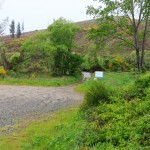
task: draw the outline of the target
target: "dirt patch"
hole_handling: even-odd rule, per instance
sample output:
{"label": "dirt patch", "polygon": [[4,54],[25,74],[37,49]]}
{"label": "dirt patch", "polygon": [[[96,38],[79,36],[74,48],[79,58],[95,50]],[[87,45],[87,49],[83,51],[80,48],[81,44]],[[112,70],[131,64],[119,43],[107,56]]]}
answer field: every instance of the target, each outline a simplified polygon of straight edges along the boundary
{"label": "dirt patch", "polygon": [[83,95],[74,91],[75,86],[54,87],[43,87],[23,86],[22,86],[0,85],[0,127],[2,127],[15,124],[17,120],[18,120],[25,117],[26,116],[34,117],[39,115],[40,116],[43,114],[62,109],[69,107],[73,106],[71,105],[81,104],[81,103],[83,99]]}

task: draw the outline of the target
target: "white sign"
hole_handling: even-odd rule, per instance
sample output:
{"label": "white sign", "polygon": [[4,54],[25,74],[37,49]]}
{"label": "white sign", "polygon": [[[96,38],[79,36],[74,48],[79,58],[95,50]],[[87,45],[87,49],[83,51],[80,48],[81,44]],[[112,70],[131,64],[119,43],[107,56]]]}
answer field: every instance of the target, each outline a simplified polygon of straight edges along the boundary
{"label": "white sign", "polygon": [[101,71],[95,71],[95,78],[103,78],[103,72]]}
{"label": "white sign", "polygon": [[86,80],[91,78],[91,73],[89,72],[82,72],[83,76],[83,80]]}

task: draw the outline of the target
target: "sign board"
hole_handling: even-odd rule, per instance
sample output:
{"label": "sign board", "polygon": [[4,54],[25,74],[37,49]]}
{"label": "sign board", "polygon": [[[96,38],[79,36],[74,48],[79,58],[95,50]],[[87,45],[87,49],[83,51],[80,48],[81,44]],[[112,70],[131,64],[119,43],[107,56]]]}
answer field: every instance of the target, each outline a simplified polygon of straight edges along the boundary
{"label": "sign board", "polygon": [[103,72],[101,71],[95,71],[95,78],[103,78]]}
{"label": "sign board", "polygon": [[87,79],[91,78],[91,73],[89,72],[82,72],[83,76],[83,80],[87,80]]}

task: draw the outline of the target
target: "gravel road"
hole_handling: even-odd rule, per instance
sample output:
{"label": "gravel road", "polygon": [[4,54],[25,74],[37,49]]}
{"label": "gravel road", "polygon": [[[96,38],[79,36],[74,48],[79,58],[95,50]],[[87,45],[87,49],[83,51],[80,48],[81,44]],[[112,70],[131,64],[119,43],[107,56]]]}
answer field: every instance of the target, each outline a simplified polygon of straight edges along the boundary
{"label": "gravel road", "polygon": [[0,127],[3,127],[8,125],[12,125],[16,123],[16,121],[22,118],[27,118],[24,116],[28,116],[32,117],[36,116],[40,116],[43,114],[69,107],[73,105],[79,104],[81,103],[83,99],[83,95],[74,91],[74,86],[73,85],[61,87],[43,87],[23,86],[16,86],[4,85],[0,85]]}

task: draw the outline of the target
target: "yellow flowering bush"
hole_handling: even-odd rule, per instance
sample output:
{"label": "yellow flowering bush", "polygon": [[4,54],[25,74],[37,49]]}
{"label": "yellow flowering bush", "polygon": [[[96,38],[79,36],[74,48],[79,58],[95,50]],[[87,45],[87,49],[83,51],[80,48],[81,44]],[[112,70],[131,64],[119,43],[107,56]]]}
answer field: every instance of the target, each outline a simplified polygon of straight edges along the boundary
{"label": "yellow flowering bush", "polygon": [[0,77],[6,77],[6,73],[7,74],[5,70],[3,69],[5,68],[1,68],[0,71]]}
{"label": "yellow flowering bush", "polygon": [[32,72],[31,78],[33,81],[36,77],[34,73],[33,74]]}

